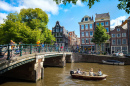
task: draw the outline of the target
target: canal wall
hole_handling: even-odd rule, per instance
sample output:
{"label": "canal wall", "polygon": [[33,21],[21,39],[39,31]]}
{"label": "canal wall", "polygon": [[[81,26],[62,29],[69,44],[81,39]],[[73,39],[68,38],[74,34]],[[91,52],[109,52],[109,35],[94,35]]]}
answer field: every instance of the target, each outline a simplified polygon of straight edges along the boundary
{"label": "canal wall", "polygon": [[73,58],[74,62],[82,62],[95,63],[102,63],[102,60],[117,60],[125,63],[125,65],[130,65],[130,58],[119,57],[115,57],[103,55],[90,55],[77,53],[73,53]]}

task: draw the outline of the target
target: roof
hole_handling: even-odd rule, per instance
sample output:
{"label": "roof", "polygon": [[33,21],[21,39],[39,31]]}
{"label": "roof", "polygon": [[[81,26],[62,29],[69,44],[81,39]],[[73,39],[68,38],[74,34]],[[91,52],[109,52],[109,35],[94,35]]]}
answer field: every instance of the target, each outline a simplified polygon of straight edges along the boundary
{"label": "roof", "polygon": [[130,20],[130,16],[120,25],[123,26],[127,23],[127,20]]}
{"label": "roof", "polygon": [[101,14],[96,14],[96,18],[103,18],[110,17],[109,13],[105,13]]}

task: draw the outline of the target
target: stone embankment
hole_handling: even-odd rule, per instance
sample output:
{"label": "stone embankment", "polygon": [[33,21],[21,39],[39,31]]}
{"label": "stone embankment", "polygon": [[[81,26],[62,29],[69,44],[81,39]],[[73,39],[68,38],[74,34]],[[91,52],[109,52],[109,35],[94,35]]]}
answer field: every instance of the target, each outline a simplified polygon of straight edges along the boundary
{"label": "stone embankment", "polygon": [[73,53],[73,61],[76,62],[82,62],[95,63],[102,63],[102,60],[117,60],[123,62],[125,62],[125,65],[130,65],[130,58],[121,57],[117,57],[104,55],[90,55],[77,53]]}

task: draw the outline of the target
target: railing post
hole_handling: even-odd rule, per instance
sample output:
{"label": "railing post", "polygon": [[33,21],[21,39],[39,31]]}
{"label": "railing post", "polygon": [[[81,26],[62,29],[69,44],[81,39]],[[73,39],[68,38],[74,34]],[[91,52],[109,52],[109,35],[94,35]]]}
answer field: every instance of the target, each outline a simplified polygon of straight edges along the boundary
{"label": "railing post", "polygon": [[46,53],[47,51],[47,43],[46,45]]}
{"label": "railing post", "polygon": [[22,56],[22,51],[23,45],[20,45],[20,56]]}
{"label": "railing post", "polygon": [[30,54],[32,54],[32,44],[31,42],[30,49]]}
{"label": "railing post", "polygon": [[10,44],[8,44],[8,53],[7,60],[10,60],[10,49],[9,48]]}

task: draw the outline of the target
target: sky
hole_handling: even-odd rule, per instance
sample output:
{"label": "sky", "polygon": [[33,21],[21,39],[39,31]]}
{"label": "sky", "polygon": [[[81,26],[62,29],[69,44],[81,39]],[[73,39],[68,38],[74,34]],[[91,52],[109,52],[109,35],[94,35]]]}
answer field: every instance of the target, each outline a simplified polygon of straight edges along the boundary
{"label": "sky", "polygon": [[48,27],[51,31],[53,26],[54,27],[56,23],[56,21],[59,21],[61,26],[64,26],[66,30],[71,31],[75,31],[76,34],[79,38],[80,36],[80,31],[78,22],[81,22],[81,19],[86,15],[87,15],[91,17],[93,16],[95,22],[95,16],[96,12],[97,14],[108,13],[109,11],[110,17],[111,28],[115,28],[114,27],[121,24],[122,20],[123,20],[127,19],[130,15],[130,14],[128,14],[123,10],[119,10],[117,7],[117,6],[119,3],[119,1],[117,0],[100,0],[100,2],[96,2],[89,10],[89,6],[88,8],[87,3],[82,3],[81,0],[78,0],[76,5],[72,4],[73,3],[68,3],[65,5],[62,4],[62,3],[58,5],[52,0],[0,0],[0,24],[4,23],[3,19],[6,19],[6,17],[9,13],[13,13],[17,11],[19,13],[21,8],[39,8],[46,12],[47,13],[49,18]]}

